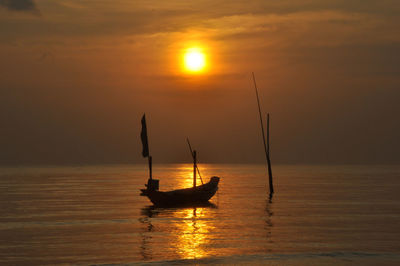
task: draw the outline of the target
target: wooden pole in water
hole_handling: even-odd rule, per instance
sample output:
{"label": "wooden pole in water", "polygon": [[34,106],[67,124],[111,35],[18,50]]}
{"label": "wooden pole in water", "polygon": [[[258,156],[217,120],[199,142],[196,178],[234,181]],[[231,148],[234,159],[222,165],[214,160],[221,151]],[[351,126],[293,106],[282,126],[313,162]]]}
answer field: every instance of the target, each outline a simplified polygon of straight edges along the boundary
{"label": "wooden pole in water", "polygon": [[269,120],[270,122],[269,116],[269,112],[267,115],[267,157],[266,155],[268,167],[269,181],[270,193],[270,197],[272,197],[272,195],[274,192],[273,182],[272,171],[270,157],[270,145],[269,128]]}
{"label": "wooden pole in water", "polygon": [[195,189],[196,185],[196,177],[197,161],[196,163],[197,156],[196,152],[194,149],[193,154],[194,165],[193,170],[193,186]]}
{"label": "wooden pole in water", "polygon": [[267,121],[268,147],[267,145],[265,135],[263,122],[262,117],[260,104],[259,99],[258,91],[255,78],[254,72],[252,72],[252,75],[257,99],[259,115],[261,128],[265,153],[268,168],[269,180],[270,198],[271,198],[274,192],[272,177],[272,173],[270,160],[269,153],[269,114],[267,117]]}

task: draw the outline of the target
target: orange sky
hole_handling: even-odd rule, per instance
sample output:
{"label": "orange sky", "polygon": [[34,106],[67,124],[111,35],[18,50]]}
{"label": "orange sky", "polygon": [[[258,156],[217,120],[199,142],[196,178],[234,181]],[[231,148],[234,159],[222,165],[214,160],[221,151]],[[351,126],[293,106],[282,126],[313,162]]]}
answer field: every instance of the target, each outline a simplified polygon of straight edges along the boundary
{"label": "orange sky", "polygon": [[[399,85],[400,39],[399,6],[397,1],[318,1],[314,0],[252,1],[131,1],[25,0],[21,1],[0,1],[0,122],[2,126],[0,164],[119,163],[144,162],[140,155],[140,118],[146,111],[148,122],[150,147],[155,162],[190,162],[185,140],[188,136],[198,151],[200,162],[232,162],[257,163],[263,160],[262,140],[260,136],[255,96],[251,81],[251,71],[256,73],[263,110],[271,113],[272,160],[279,163],[400,163]],[[207,68],[203,74],[191,75],[182,70],[182,52],[192,46],[202,47],[207,57]]]}

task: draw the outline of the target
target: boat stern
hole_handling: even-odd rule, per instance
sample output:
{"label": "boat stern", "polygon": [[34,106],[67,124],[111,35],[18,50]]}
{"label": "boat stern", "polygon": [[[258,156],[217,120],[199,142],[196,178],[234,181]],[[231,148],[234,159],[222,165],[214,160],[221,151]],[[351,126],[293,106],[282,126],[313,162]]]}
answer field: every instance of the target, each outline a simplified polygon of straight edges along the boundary
{"label": "boat stern", "polygon": [[144,189],[140,189],[141,193],[140,192],[140,196],[148,196],[148,192],[151,191],[158,191],[159,189],[159,180],[155,179],[148,179],[148,183],[146,184],[145,185],[146,188]]}

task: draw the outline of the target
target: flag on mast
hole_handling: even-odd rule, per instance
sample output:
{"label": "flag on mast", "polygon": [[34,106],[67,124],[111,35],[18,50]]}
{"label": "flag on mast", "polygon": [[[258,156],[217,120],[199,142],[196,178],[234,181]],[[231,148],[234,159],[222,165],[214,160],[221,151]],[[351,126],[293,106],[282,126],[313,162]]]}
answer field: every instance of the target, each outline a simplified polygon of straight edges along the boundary
{"label": "flag on mast", "polygon": [[143,157],[148,157],[149,155],[148,137],[147,136],[147,128],[146,123],[145,114],[144,114],[141,120],[142,125],[141,138],[142,143],[143,147],[142,153]]}

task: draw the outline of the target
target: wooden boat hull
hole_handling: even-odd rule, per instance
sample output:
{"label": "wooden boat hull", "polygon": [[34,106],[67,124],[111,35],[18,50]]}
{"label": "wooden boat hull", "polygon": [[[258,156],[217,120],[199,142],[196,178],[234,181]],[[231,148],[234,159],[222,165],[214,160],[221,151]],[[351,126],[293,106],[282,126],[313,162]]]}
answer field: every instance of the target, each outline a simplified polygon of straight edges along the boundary
{"label": "wooden boat hull", "polygon": [[143,189],[141,191],[143,196],[147,196],[154,205],[159,206],[167,206],[184,205],[196,203],[202,203],[207,202],[214,196],[218,189],[219,177],[212,177],[209,182],[200,186],[189,188],[170,191],[163,192],[163,191]]}

